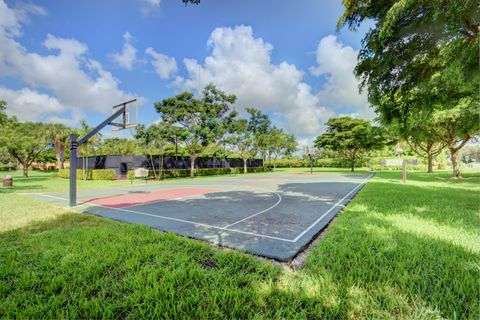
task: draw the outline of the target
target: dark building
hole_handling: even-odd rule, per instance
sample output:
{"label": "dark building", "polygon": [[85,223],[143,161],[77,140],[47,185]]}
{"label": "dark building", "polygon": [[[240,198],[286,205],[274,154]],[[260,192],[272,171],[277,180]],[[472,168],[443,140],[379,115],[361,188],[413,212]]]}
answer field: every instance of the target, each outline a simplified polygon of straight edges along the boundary
{"label": "dark building", "polygon": [[[160,169],[160,164],[161,160],[160,156],[153,156],[152,160],[150,156],[140,155],[105,155],[101,156],[81,157],[77,158],[77,168],[82,170],[85,162],[85,168],[92,169],[114,169],[118,176],[126,176],[129,170],[142,167],[151,170],[155,168],[156,170]],[[195,162],[195,168],[226,168],[243,167],[243,160],[239,158],[226,158],[204,157],[198,157]],[[190,169],[190,157],[163,156],[163,169]],[[247,163],[248,167],[263,167],[263,159],[249,159]]]}

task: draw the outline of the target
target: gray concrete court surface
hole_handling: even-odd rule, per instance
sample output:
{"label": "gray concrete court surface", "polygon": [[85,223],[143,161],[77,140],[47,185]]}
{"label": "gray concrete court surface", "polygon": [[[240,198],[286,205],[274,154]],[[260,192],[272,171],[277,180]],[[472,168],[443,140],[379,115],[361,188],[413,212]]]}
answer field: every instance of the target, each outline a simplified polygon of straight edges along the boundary
{"label": "gray concrete court surface", "polygon": [[[267,257],[282,261],[288,261],[310,242],[356,194],[372,175],[366,174],[328,173],[306,174],[280,173],[258,174],[197,178],[190,180],[169,180],[158,183],[139,184],[107,189],[83,190],[78,191],[79,204],[74,210],[130,223],[142,224],[158,229]],[[68,192],[55,193],[31,194],[30,196],[64,207],[68,206]]]}

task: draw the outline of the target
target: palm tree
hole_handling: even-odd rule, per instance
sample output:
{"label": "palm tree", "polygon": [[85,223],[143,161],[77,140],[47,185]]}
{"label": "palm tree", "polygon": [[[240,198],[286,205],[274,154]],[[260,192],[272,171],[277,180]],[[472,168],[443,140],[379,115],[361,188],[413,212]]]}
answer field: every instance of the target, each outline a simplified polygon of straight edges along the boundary
{"label": "palm tree", "polygon": [[64,169],[64,165],[65,147],[68,143],[69,135],[71,129],[67,128],[64,124],[51,124],[49,128],[49,135],[53,141],[56,154],[57,165],[57,169]]}
{"label": "palm tree", "polygon": [[[93,136],[87,141],[79,148],[79,155],[83,155],[83,178],[85,181],[87,177],[86,174],[88,171],[88,162],[89,146],[91,147],[91,151],[95,151],[94,147],[100,143],[101,139],[101,135],[102,134],[98,133]],[[80,138],[88,134],[93,128],[88,125],[85,120],[80,120],[80,128],[76,130]],[[72,160],[75,161],[75,159]]]}

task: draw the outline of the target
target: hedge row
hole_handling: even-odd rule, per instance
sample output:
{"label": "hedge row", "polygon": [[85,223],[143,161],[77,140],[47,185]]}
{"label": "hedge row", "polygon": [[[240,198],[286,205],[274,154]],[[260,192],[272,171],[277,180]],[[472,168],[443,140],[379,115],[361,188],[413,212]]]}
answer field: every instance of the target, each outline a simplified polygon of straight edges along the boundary
{"label": "hedge row", "polygon": [[[321,159],[314,160],[313,166],[317,167],[338,168],[349,168],[351,165],[350,161],[347,161],[343,159],[333,158],[325,158]],[[276,161],[276,168],[289,168],[310,167],[310,161],[301,159],[280,159]],[[357,160],[355,164],[356,167],[364,167],[368,166],[368,160],[360,161],[362,160]],[[268,167],[273,167],[273,162],[271,161],[266,163]]]}
{"label": "hedge row", "polygon": [[[396,171],[403,170],[402,167],[403,166],[393,166],[383,167],[379,165],[374,165],[369,169],[372,171]],[[427,170],[427,166],[423,165],[407,165],[406,167],[407,171],[425,171]]]}
{"label": "hedge row", "polygon": [[12,165],[0,165],[0,171],[14,171],[18,168],[16,166]]}
{"label": "hedge row", "polygon": [[[86,175],[86,179],[89,180],[114,180],[117,178],[115,170],[111,169],[101,169],[87,170],[85,171],[81,169],[77,169],[77,179],[84,179],[84,174]],[[64,178],[69,178],[70,176],[70,169],[60,169],[58,172],[59,177]]]}
{"label": "hedge row", "polygon": [[[243,168],[237,168],[209,168],[195,169],[195,176],[221,175],[228,174],[239,174],[243,173]],[[167,170],[162,170],[162,174],[161,179],[177,178],[190,176],[190,169],[169,169]],[[265,167],[252,167],[247,169],[248,173],[261,172],[268,172],[272,169]],[[128,178],[130,179],[134,178],[134,171],[131,169],[128,173]],[[149,178],[155,178],[154,170],[149,170]],[[160,174],[160,170],[156,170],[157,178]]]}

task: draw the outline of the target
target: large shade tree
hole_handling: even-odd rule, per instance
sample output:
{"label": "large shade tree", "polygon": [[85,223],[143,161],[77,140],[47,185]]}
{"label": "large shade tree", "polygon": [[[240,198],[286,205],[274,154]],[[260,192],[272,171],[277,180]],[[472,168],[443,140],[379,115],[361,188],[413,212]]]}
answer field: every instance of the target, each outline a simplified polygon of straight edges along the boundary
{"label": "large shade tree", "polygon": [[218,89],[214,85],[210,84],[203,90],[201,98],[195,98],[193,94],[189,92],[184,92],[179,94],[174,97],[165,99],[161,102],[155,103],[156,110],[161,114],[161,118],[164,123],[176,128],[181,131],[180,137],[186,149],[189,153],[191,161],[191,177],[193,177],[195,172],[195,161],[198,156],[210,143],[218,141],[225,132],[225,122],[231,122],[231,119],[235,117],[236,113],[230,109],[236,98],[234,95],[229,95]]}
{"label": "large shade tree", "polygon": [[19,122],[14,119],[10,119],[6,124],[0,126],[0,149],[18,161],[22,165],[24,177],[28,177],[28,171],[33,162],[34,162],[42,151],[46,150],[49,144],[48,125],[42,123],[26,122]]}
{"label": "large shade tree", "polygon": [[424,1],[402,0],[393,1],[369,0],[344,0],[345,10],[339,21],[339,27],[346,26],[355,30],[364,20],[373,20],[375,25],[364,37],[355,72],[361,80],[362,87],[367,89],[369,100],[385,124],[395,123],[406,128],[410,120],[422,114],[429,114],[438,134],[437,138],[445,142],[451,154],[454,177],[460,176],[457,161],[458,151],[474,136],[479,133],[478,87],[480,83],[479,62],[479,31],[480,15],[477,1],[469,0],[438,0]]}
{"label": "large shade tree", "polygon": [[368,151],[384,148],[385,142],[385,138],[380,127],[375,127],[371,125],[369,121],[361,119],[357,119],[346,116],[345,117],[333,118],[329,119],[326,124],[327,126],[326,132],[315,139],[315,147],[338,152],[344,159],[350,162],[351,171],[353,172],[355,168],[355,163],[357,159],[362,159]]}
{"label": "large shade tree", "polygon": [[427,173],[433,173],[433,159],[445,149],[446,145],[438,135],[439,131],[430,115],[421,116],[419,115],[416,117],[410,117],[408,121],[404,125],[400,126],[392,124],[387,128],[390,131],[401,139],[406,142],[412,151],[419,156],[427,159]]}

